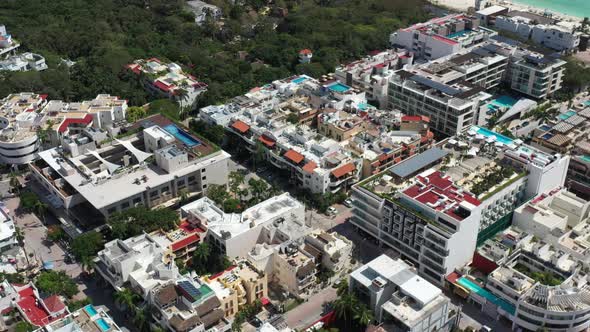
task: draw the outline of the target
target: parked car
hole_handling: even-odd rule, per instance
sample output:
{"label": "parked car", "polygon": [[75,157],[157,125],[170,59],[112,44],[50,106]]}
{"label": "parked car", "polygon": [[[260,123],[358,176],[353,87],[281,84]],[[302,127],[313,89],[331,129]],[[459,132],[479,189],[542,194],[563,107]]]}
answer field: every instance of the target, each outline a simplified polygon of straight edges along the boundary
{"label": "parked car", "polygon": [[344,200],[343,205],[345,205],[347,207],[352,208],[352,206],[353,200],[350,198],[346,198],[348,199]]}
{"label": "parked car", "polygon": [[332,216],[337,214],[339,212],[333,207],[329,207],[327,210],[327,215]]}

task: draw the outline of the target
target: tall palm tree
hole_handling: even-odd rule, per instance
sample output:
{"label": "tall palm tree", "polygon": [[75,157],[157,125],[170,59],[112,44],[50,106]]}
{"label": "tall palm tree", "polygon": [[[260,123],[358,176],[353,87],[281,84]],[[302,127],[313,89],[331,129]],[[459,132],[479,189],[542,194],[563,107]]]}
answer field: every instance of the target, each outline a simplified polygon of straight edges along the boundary
{"label": "tall palm tree", "polygon": [[364,326],[368,326],[373,320],[373,313],[364,305],[359,305],[356,309],[354,314],[354,318],[360,325]]}
{"label": "tall palm tree", "polygon": [[10,188],[12,193],[17,194],[19,193],[21,184],[16,174],[17,173],[11,172],[10,174],[10,178],[9,182]]}
{"label": "tall palm tree", "polygon": [[37,215],[44,221],[45,221],[45,217],[48,207],[49,206],[40,200],[37,200],[34,205],[34,210]]}
{"label": "tall palm tree", "polygon": [[82,256],[80,260],[80,264],[82,268],[85,272],[89,272],[93,269],[95,265],[94,258],[89,256]]}
{"label": "tall palm tree", "polygon": [[114,298],[116,303],[125,308],[130,310],[131,312],[135,311],[136,307],[136,303],[139,299],[139,296],[137,294],[126,288],[125,288],[120,291],[114,294]]}
{"label": "tall palm tree", "polygon": [[348,283],[346,278],[342,278],[344,279],[341,279],[337,286],[337,295],[341,297],[342,296],[347,293],[348,293],[349,288]]}
{"label": "tall palm tree", "polygon": [[358,301],[354,295],[350,294],[345,294],[339,297],[334,303],[334,307],[337,317],[345,320],[345,326],[350,327],[351,320],[354,314],[355,309],[358,305]]}
{"label": "tall palm tree", "polygon": [[210,248],[208,243],[204,242],[200,244],[199,244],[197,248],[195,250],[193,254],[192,261],[193,259],[193,266],[204,268],[207,264],[211,255],[211,248]]}
{"label": "tall palm tree", "polygon": [[148,318],[148,312],[146,308],[136,308],[134,317],[132,318],[133,323],[137,329],[141,332],[150,331]]}

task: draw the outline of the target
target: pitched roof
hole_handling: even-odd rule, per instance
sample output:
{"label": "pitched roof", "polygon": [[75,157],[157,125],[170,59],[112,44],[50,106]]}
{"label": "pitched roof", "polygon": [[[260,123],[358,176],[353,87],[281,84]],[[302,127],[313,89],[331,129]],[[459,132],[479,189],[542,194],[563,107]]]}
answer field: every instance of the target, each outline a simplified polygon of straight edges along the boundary
{"label": "pitched roof", "polygon": [[57,295],[53,295],[43,300],[44,303],[47,309],[52,313],[60,312],[61,311],[65,309],[65,305]]}
{"label": "pitched roof", "polygon": [[173,302],[175,302],[178,297],[178,293],[177,292],[174,284],[169,284],[162,287],[157,291],[156,296],[156,301],[163,307]]}
{"label": "pitched roof", "polygon": [[309,49],[303,49],[298,53],[307,55],[309,54],[312,54],[312,51]]}
{"label": "pitched roof", "polygon": [[298,164],[302,161],[304,160],[304,156],[300,153],[292,149],[289,149],[283,156],[283,157],[290,160],[296,164]]}
{"label": "pitched roof", "polygon": [[276,142],[273,140],[269,138],[264,135],[262,135],[258,137],[258,140],[268,147],[272,148],[273,147],[275,146]]}
{"label": "pitched roof", "polygon": [[236,120],[231,126],[233,128],[243,134],[244,133],[246,133],[250,128],[250,126],[244,122],[240,120]]}
{"label": "pitched roof", "polygon": [[58,129],[58,132],[62,133],[66,131],[69,126],[73,124],[83,124],[87,125],[91,123],[93,119],[92,115],[90,114],[86,114],[83,118],[79,119],[73,118],[68,118],[64,120],[61,124]]}
{"label": "pitched roof", "polygon": [[338,178],[351,172],[355,170],[356,168],[355,164],[351,162],[332,170],[331,174]]}
{"label": "pitched roof", "polygon": [[308,172],[306,173],[311,173],[317,168],[317,164],[315,162],[311,161],[310,161],[307,163],[302,167],[303,171]]}
{"label": "pitched roof", "polygon": [[180,315],[176,314],[169,320],[170,325],[174,328],[175,331],[180,332],[187,332],[191,330],[195,327],[202,323],[198,315],[193,315],[186,319],[182,318]]}

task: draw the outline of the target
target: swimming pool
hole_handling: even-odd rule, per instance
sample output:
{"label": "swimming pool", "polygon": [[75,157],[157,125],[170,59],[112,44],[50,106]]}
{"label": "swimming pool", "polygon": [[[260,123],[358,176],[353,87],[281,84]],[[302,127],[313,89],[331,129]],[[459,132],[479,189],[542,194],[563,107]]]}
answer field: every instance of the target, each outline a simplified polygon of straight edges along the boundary
{"label": "swimming pool", "polygon": [[338,82],[334,84],[333,84],[328,87],[329,89],[335,92],[342,93],[347,91],[351,88],[346,85],[342,83]]}
{"label": "swimming pool", "polygon": [[552,127],[548,125],[542,125],[540,128],[541,130],[546,131],[550,130]]}
{"label": "swimming pool", "polygon": [[102,318],[100,318],[95,321],[98,326],[99,326],[101,330],[106,332],[107,331],[110,329],[110,325]]}
{"label": "swimming pool", "polygon": [[503,107],[507,108],[511,108],[518,100],[506,95],[503,95],[493,100],[487,105],[490,110],[492,109],[497,110],[495,109]]}
{"label": "swimming pool", "polygon": [[293,80],[292,79],[292,83],[299,84],[307,80],[307,77],[301,76],[303,77],[299,77]]}
{"label": "swimming pool", "polygon": [[362,111],[366,110],[367,109],[369,105],[366,103],[359,103],[357,106],[358,109]]}
{"label": "swimming pool", "polygon": [[473,30],[467,29],[453,33],[450,34],[445,37],[449,38],[455,38],[463,36],[468,34]]}
{"label": "swimming pool", "polygon": [[492,136],[496,137],[497,142],[500,142],[506,145],[509,145],[513,143],[513,140],[505,136],[492,131],[486,128],[482,127],[475,127],[478,128],[476,132],[478,134],[480,134],[486,137],[492,137]]}
{"label": "swimming pool", "polygon": [[584,155],[579,158],[586,162],[590,162],[590,156],[588,155]]}
{"label": "swimming pool", "polygon": [[576,112],[571,110],[567,112],[559,115],[558,118],[561,120],[566,120],[570,118],[571,117],[576,114]]}
{"label": "swimming pool", "polygon": [[174,124],[171,124],[164,127],[164,130],[171,134],[177,139],[183,142],[186,146],[191,147],[193,147],[201,144],[201,142],[191,136],[190,134],[179,128]]}
{"label": "swimming pool", "polygon": [[462,277],[457,280],[458,284],[471,291],[491,302],[497,306],[501,307],[504,310],[514,316],[516,310],[514,305],[511,304],[503,299],[500,298],[479,286],[479,285],[464,277]]}
{"label": "swimming pool", "polygon": [[97,312],[95,308],[94,308],[92,304],[91,304],[84,306],[84,309],[88,314],[91,317],[97,314]]}

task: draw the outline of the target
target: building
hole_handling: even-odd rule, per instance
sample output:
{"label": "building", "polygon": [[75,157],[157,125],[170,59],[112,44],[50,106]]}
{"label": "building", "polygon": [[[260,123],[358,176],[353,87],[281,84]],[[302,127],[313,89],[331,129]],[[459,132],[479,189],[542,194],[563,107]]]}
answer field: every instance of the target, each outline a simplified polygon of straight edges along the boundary
{"label": "building", "polygon": [[[191,109],[195,107],[198,96],[207,90],[207,84],[199,81],[193,76],[187,73],[176,63],[165,63],[156,58],[135,60],[134,63],[127,65],[127,68],[137,75],[143,83],[145,88],[148,92],[157,96],[162,96],[170,99],[178,103],[181,108],[187,108]],[[202,1],[189,1],[189,5],[192,3]]]}
{"label": "building", "polygon": [[226,185],[227,181],[229,154],[193,136],[185,129],[159,114],[135,123],[132,127],[127,129],[127,136],[117,138],[102,147],[74,157],[67,154],[61,149],[50,149],[39,154],[40,160],[30,165],[35,178],[50,192],[56,205],[63,206],[68,214],[73,217],[80,215],[77,219],[84,222],[75,227],[88,228],[100,226],[105,218],[118,211],[141,205],[151,208],[173,203],[184,193],[191,197],[206,194],[208,184]]}
{"label": "building", "polygon": [[10,216],[5,208],[0,208],[0,253],[8,249],[18,245],[18,241],[16,235],[16,228],[14,222]]}
{"label": "building", "polygon": [[590,156],[584,155],[577,156],[573,156],[571,159],[570,166],[568,170],[567,185],[568,189],[580,197],[584,199],[590,199]]}
{"label": "building", "polygon": [[207,240],[231,259],[240,258],[245,258],[248,252],[258,243],[265,243],[274,244],[302,238],[309,232],[309,228],[305,225],[305,206],[287,193],[269,199],[251,207],[239,214],[233,213],[224,213],[210,198],[205,197],[181,207],[181,214],[194,224],[207,229]]}
{"label": "building", "polygon": [[[318,272],[317,267],[318,263],[313,255],[301,249],[300,244],[290,241],[279,245],[275,248],[273,256],[273,271],[272,275],[273,281],[289,294],[301,298],[313,295],[314,286],[315,286]],[[250,257],[256,257],[254,254]]]}
{"label": "building", "polygon": [[381,255],[351,273],[349,277],[349,289],[351,293],[356,295],[362,303],[366,304],[373,312],[376,320],[385,331],[450,331],[456,320],[456,311],[448,299],[440,289],[426,280],[418,276],[412,267],[400,259],[395,260],[385,255]]}
{"label": "building", "polygon": [[0,24],[0,56],[6,55],[20,47],[20,43],[17,40],[13,39],[11,34],[9,34],[5,26],[5,25]]}
{"label": "building", "polygon": [[24,53],[11,56],[4,60],[0,60],[0,71],[32,71],[30,70],[41,71],[46,70],[48,67],[43,56],[29,52]]}
{"label": "building", "polygon": [[223,13],[220,7],[198,0],[191,0],[186,2],[190,10],[194,13],[195,17],[195,22],[199,25],[203,25],[207,20],[211,20],[213,22],[217,21],[221,18]]}
{"label": "building", "polygon": [[514,90],[537,99],[543,99],[552,95],[561,88],[565,69],[565,61],[536,53],[528,52],[522,53],[517,51],[512,57],[509,67],[510,79],[510,87]]}
{"label": "building", "polygon": [[35,331],[36,332],[57,332],[74,331],[97,332],[120,332],[125,331],[120,328],[103,308],[94,306],[90,304],[72,313],[69,313],[58,320],[54,321]]}
{"label": "building", "polygon": [[310,63],[313,56],[313,52],[309,49],[303,49],[299,51],[299,62],[302,64]]}
{"label": "building", "polygon": [[314,230],[305,237],[304,250],[314,256],[316,261],[321,263],[321,266],[325,269],[332,272],[336,275],[340,275],[346,273],[347,263],[352,254],[353,243],[351,241],[335,232],[330,233],[320,230]]}
{"label": "building", "polygon": [[415,24],[407,28],[401,29],[395,32],[390,35],[390,42],[392,46],[403,48],[413,53],[416,58],[428,60],[432,60],[447,56],[464,50],[486,41],[492,36],[497,35],[495,31],[480,26],[479,19],[473,16],[468,16],[464,14],[453,14],[443,17],[435,18],[423,23]]}
{"label": "building", "polygon": [[387,51],[375,52],[359,60],[354,61],[350,63],[336,67],[335,72],[335,76],[339,81],[344,83],[349,86],[360,89],[366,92],[367,101],[376,103],[382,109],[386,109],[388,102],[388,84],[393,71],[399,69],[404,65],[413,63],[413,54],[406,51],[385,50]]}
{"label": "building", "polygon": [[149,302],[154,308],[154,312],[153,316],[157,323],[167,331],[185,332],[198,331],[206,331],[214,327],[219,331],[230,331],[231,325],[224,318],[224,313],[220,301],[211,288],[196,277],[185,276],[155,287],[149,294]]}
{"label": "building", "polygon": [[502,17],[502,14],[508,13],[508,8],[496,5],[490,6],[477,11],[476,15],[479,20],[480,24],[487,27],[493,26],[497,26],[498,17]]}
{"label": "building", "polygon": [[154,231],[150,235],[155,241],[159,243],[162,248],[167,248],[174,254],[175,260],[182,259],[185,263],[192,258],[192,254],[200,243],[203,241],[207,230],[197,226],[186,220],[182,220],[176,229],[168,232],[161,230]]}
{"label": "building", "polygon": [[224,318],[231,319],[247,305],[252,305],[257,301],[268,301],[268,284],[267,275],[262,271],[257,270],[252,264],[246,261],[240,261],[235,265],[226,270],[214,275],[203,277],[202,281],[210,287],[218,298],[224,311]]}
{"label": "building", "polygon": [[176,280],[180,275],[174,261],[174,255],[166,248],[161,247],[156,241],[146,234],[141,235],[124,240],[117,239],[105,244],[105,248],[99,252],[95,260],[95,269],[101,277],[113,287],[116,291],[120,291],[127,282],[130,289],[141,295],[145,299],[148,293],[156,286],[166,283],[170,280]]}
{"label": "building", "polygon": [[37,288],[31,283],[24,285],[12,285],[13,289],[18,293],[13,293],[13,307],[16,308],[19,313],[24,320],[35,327],[43,327],[60,319],[69,313],[68,309],[61,299],[58,295],[54,295],[42,297]]}

